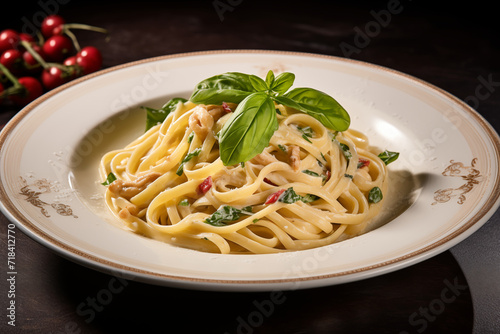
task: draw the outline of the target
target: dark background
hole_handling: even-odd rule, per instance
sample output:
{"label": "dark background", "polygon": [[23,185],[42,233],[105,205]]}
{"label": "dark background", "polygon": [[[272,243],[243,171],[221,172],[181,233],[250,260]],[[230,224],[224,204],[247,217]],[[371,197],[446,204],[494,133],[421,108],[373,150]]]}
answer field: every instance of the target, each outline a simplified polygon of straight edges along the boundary
{"label": "dark background", "polygon": [[[283,303],[259,318],[257,304],[269,299],[269,293],[239,293],[235,294],[192,291],[159,287],[128,281],[91,320],[76,310],[107,288],[114,278],[77,265],[59,257],[23,235],[17,234],[18,290],[17,328],[7,327],[3,312],[1,319],[1,333],[108,333],[133,331],[199,333],[423,333],[500,333],[499,309],[500,261],[500,216],[498,212],[477,233],[449,251],[412,267],[379,277],[344,285],[285,293]],[[65,17],[68,22],[83,23],[108,29],[110,38],[107,42],[101,34],[90,32],[77,32],[81,45],[93,45],[102,50],[105,68],[145,58],[194,51],[230,49],[258,49],[309,52],[350,58],[388,67],[415,76],[439,87],[467,102],[499,131],[500,83],[500,54],[498,16],[494,2],[480,1],[456,2],[402,1],[253,1],[249,0],[136,2],[126,1],[41,1],[11,2],[12,8],[2,8],[0,28],[28,29],[46,14],[57,13]],[[359,31],[363,31],[395,3],[400,11],[390,16],[357,52],[346,53],[342,46],[360,43]],[[429,314],[429,307],[438,305],[447,282],[465,286],[444,309]],[[1,261],[6,258],[6,218],[1,216]],[[18,110],[5,108],[0,111],[0,125],[4,125]],[[2,275],[0,297],[0,309],[5,310],[6,281]],[[217,10],[213,3],[229,5],[226,11]],[[489,93],[478,98],[478,90]]]}

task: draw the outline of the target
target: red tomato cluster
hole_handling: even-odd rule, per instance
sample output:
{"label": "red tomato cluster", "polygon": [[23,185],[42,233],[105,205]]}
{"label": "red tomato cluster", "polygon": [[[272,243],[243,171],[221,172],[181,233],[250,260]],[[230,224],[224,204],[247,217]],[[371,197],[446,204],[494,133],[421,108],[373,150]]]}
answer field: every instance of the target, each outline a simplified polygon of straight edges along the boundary
{"label": "red tomato cluster", "polygon": [[102,66],[102,56],[100,50],[93,46],[86,46],[81,48],[76,37],[72,31],[74,29],[80,29],[91,30],[105,33],[105,29],[81,24],[67,23],[60,15],[49,15],[43,20],[39,34],[35,36],[19,32],[13,29],[6,29],[0,32],[0,103],[13,103],[18,106],[24,106],[44,93],[76,78],[99,70]]}

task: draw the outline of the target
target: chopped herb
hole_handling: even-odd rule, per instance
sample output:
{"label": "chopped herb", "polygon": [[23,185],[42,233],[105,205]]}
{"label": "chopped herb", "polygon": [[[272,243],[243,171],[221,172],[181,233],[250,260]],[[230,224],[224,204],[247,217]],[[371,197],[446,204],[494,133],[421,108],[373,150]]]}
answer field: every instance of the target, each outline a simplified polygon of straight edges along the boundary
{"label": "chopped herb", "polygon": [[368,197],[368,201],[371,203],[376,203],[380,202],[383,198],[382,192],[380,188],[378,187],[373,187],[369,192]]}
{"label": "chopped herb", "polygon": [[324,182],[326,179],[326,175],[322,174],[320,174],[316,172],[309,170],[303,170],[302,172],[308,175],[315,177],[321,177],[323,180]]}
{"label": "chopped herb", "polygon": [[240,162],[240,166],[243,168],[245,168],[245,163],[244,162]]}
{"label": "chopped herb", "polygon": [[278,145],[279,149],[280,149],[284,152],[285,152],[286,154],[287,150],[286,146],[279,144]]}
{"label": "chopped herb", "polygon": [[205,237],[201,238],[201,239],[209,241],[210,240],[206,237]]}
{"label": "chopped herb", "polygon": [[244,214],[251,215],[253,212],[252,206],[245,206],[247,207],[243,207],[241,210],[242,213]]}
{"label": "chopped herb", "polygon": [[251,222],[255,223],[259,221],[259,219],[255,219]]}
{"label": "chopped herb", "polygon": [[324,155],[323,154],[322,152],[321,155],[321,156],[326,163],[327,161]]}
{"label": "chopped herb", "polygon": [[351,160],[349,159],[353,156],[352,155],[350,151],[349,146],[343,143],[339,143],[339,144],[342,149],[344,156],[346,159],[347,160]]}
{"label": "chopped herb", "polygon": [[314,130],[310,127],[308,126],[306,127],[297,127],[298,130],[302,133],[308,137],[312,138],[314,134]]}
{"label": "chopped herb", "polygon": [[180,201],[178,205],[181,206],[189,206],[190,204],[188,200],[189,199],[184,199]]}
{"label": "chopped herb", "polygon": [[183,160],[181,162],[176,172],[177,175],[182,175],[184,165],[194,157],[199,155],[201,151],[201,148],[197,148],[199,149],[196,149],[192,152],[187,154]]}
{"label": "chopped herb", "polygon": [[292,187],[286,189],[281,195],[278,200],[280,202],[286,203],[287,204],[291,204],[301,200],[302,196],[296,194]]}
{"label": "chopped herb", "polygon": [[190,144],[192,141],[194,137],[194,130],[193,133],[192,131],[188,137],[188,143]]}
{"label": "chopped herb", "polygon": [[270,195],[264,204],[271,204],[277,201],[287,204],[292,204],[300,200],[306,203],[310,203],[320,198],[316,195],[308,194],[303,196],[296,194],[292,186],[286,190],[282,189]]}
{"label": "chopped herb", "polygon": [[110,172],[107,177],[105,181],[106,182],[100,183],[105,186],[109,185],[116,180],[117,180],[116,176],[111,172]]}
{"label": "chopped herb", "polygon": [[307,135],[303,134],[302,137],[302,138],[306,140],[307,142],[312,143],[310,139],[309,139]]}
{"label": "chopped herb", "polygon": [[348,178],[353,179],[353,175],[349,174],[348,175],[347,173],[343,175]]}
{"label": "chopped herb", "polygon": [[316,177],[320,177],[323,175],[321,175],[316,172],[309,170],[303,170],[302,172],[308,175]]}
{"label": "chopped herb", "polygon": [[310,143],[312,143],[309,138],[312,138],[314,134],[314,132],[311,127],[307,126],[308,127],[301,127],[297,126],[297,128],[302,134],[302,138],[303,138]]}
{"label": "chopped herb", "polygon": [[204,222],[213,226],[227,226],[226,222],[235,221],[239,219],[242,212],[241,210],[227,205],[223,205],[215,212],[210,216],[204,220]]}
{"label": "chopped herb", "polygon": [[280,110],[278,109],[280,108],[276,108],[275,110],[278,115],[282,115]]}
{"label": "chopped herb", "polygon": [[378,157],[387,165],[395,161],[399,156],[399,152],[393,152],[386,150],[385,151],[379,154]]}
{"label": "chopped herb", "polygon": [[309,203],[317,200],[321,197],[311,194],[307,194],[304,196],[300,196],[302,197],[301,200],[302,201],[305,203]]}

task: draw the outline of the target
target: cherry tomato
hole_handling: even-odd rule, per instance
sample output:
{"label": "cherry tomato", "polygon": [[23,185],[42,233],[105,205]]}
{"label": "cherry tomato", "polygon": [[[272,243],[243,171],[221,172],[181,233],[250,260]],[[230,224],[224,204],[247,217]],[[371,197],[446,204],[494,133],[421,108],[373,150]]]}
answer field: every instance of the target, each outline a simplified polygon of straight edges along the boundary
{"label": "cherry tomato", "polygon": [[19,35],[20,41],[26,41],[30,43],[36,43],[36,41],[35,37],[29,34],[25,33],[20,33]]}
{"label": "cherry tomato", "polygon": [[44,87],[48,90],[53,89],[69,81],[71,77],[65,73],[61,68],[52,66],[47,68],[42,71],[41,80]]}
{"label": "cherry tomato", "polygon": [[76,54],[75,56],[71,56],[65,59],[63,63],[63,65],[64,65],[70,68],[70,69],[74,71],[73,76],[75,78],[81,75],[82,75],[82,69],[77,63],[77,59]]}
{"label": "cherry tomato", "polygon": [[57,15],[53,14],[55,15],[50,15],[46,17],[45,18],[42,22],[41,28],[42,34],[44,37],[48,38],[55,35],[60,35],[62,32],[62,26],[64,25],[65,21],[61,16]]}
{"label": "cherry tomato", "polygon": [[91,46],[88,46],[81,49],[81,51],[77,53],[76,58],[76,62],[82,69],[82,73],[85,75],[97,71],[101,68],[102,64],[102,56],[99,50],[95,47]]}
{"label": "cherry tomato", "polygon": [[76,56],[71,56],[67,58],[63,61],[63,65],[70,66],[76,66],[77,64],[76,60]]}
{"label": "cherry tomato", "polygon": [[23,86],[25,91],[17,95],[13,95],[9,96],[10,100],[18,106],[22,106],[26,105],[34,100],[43,94],[43,87],[41,83],[37,79],[33,77],[22,77],[18,79],[19,83]]}
{"label": "cherry tomato", "polygon": [[60,35],[56,35],[51,37],[46,40],[42,47],[44,53],[47,61],[52,62],[61,62],[67,57],[73,53],[74,49],[73,43],[68,37]]}
{"label": "cherry tomato", "polygon": [[[27,71],[32,74],[37,73],[42,69],[42,65],[35,59],[31,53],[25,50],[22,54],[22,57],[24,61],[24,67],[25,65]],[[34,44],[36,45],[32,45],[33,50],[37,53],[42,57],[42,60],[44,58],[44,54],[41,46]]]}
{"label": "cherry tomato", "polygon": [[18,45],[20,41],[20,37],[17,31],[16,31],[12,29],[6,29],[1,32],[0,33],[0,52],[3,52],[10,49],[15,49]]}
{"label": "cherry tomato", "polygon": [[0,63],[4,65],[13,75],[19,75],[23,72],[24,68],[24,64],[22,54],[22,52],[18,50],[14,49],[11,49],[4,51],[0,57]]}

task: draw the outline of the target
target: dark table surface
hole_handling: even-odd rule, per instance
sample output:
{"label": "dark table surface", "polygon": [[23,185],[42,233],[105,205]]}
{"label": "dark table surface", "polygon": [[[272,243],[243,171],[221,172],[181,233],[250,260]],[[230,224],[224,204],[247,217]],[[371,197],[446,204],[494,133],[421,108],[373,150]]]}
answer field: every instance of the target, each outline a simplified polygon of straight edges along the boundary
{"label": "dark table surface", "polygon": [[[120,280],[118,285],[115,277],[80,266],[62,258],[19,232],[16,236],[16,327],[8,325],[7,236],[7,218],[0,214],[1,273],[0,288],[0,333],[116,333],[120,332],[249,333],[500,333],[500,212],[497,211],[489,221],[474,234],[448,251],[411,267],[381,276],[343,285],[288,292],[271,308],[262,308],[270,293],[228,293],[193,291],[148,285],[140,282]],[[94,45],[103,52],[105,68],[150,57],[195,51],[230,49],[258,49],[309,52],[356,59],[396,69],[434,84],[467,102],[489,121],[496,130],[500,131],[500,38],[496,10],[486,2],[438,4],[407,0],[370,1],[301,1],[297,2],[234,0],[141,2],[48,1],[17,3],[8,12],[4,7],[0,28],[28,29],[48,13],[59,13],[69,22],[78,22],[106,28],[110,34],[108,42],[97,33],[83,32],[78,34],[81,45]],[[1,128],[18,110],[4,107],[0,113]],[[115,283],[112,297],[105,300],[102,291],[108,289],[110,282]],[[368,39],[360,40],[360,32],[367,34]],[[486,88],[490,94],[478,94]],[[354,48],[341,47],[348,44]]]}

